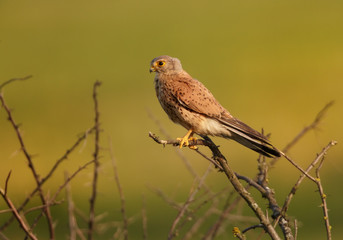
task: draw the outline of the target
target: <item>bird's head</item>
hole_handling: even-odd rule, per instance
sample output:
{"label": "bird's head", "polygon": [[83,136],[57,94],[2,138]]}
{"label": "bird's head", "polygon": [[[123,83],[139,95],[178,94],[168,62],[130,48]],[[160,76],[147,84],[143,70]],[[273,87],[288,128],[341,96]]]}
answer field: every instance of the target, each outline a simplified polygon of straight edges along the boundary
{"label": "bird's head", "polygon": [[155,72],[160,73],[171,74],[176,73],[182,71],[182,66],[180,60],[176,58],[171,57],[166,55],[162,55],[162,56],[157,57],[152,60],[150,66],[150,72]]}

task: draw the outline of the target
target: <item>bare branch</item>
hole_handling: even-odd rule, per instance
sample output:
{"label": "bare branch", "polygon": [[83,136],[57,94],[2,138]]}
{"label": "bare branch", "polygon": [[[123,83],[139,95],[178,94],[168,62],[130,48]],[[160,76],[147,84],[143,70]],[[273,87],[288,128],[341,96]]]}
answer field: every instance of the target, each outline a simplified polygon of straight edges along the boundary
{"label": "bare branch", "polygon": [[261,224],[256,224],[258,225],[253,225],[247,228],[242,231],[243,234],[250,230],[258,228],[263,228],[263,225]]}
{"label": "bare branch", "polygon": [[303,128],[293,140],[289,143],[286,146],[283,150],[283,152],[286,152],[300,140],[305,134],[311,130],[316,129],[319,124],[329,109],[329,108],[333,106],[334,102],[335,101],[331,101],[328,103],[319,111],[314,120],[311,124]]}
{"label": "bare branch", "polygon": [[123,231],[124,239],[127,240],[128,238],[128,222],[126,214],[125,202],[125,198],[122,187],[120,183],[119,176],[116,163],[116,160],[113,153],[112,142],[111,138],[109,138],[109,142],[110,156],[111,157],[114,174],[115,181],[117,185],[117,189],[119,193],[121,205],[121,212],[123,219]]}
{"label": "bare branch", "polygon": [[243,180],[249,184],[249,185],[254,187],[255,188],[260,192],[261,192],[262,195],[266,195],[267,193],[266,189],[262,186],[253,180],[245,176],[241,175],[237,173],[235,173],[237,178]]}
{"label": "bare branch", "polygon": [[220,164],[223,168],[225,173],[229,180],[236,190],[247,203],[248,205],[253,211],[263,225],[265,230],[273,240],[277,239],[281,239],[273,227],[270,223],[268,218],[267,218],[262,210],[251,196],[249,192],[244,188],[242,184],[241,184],[233,171],[226,162],[225,158],[222,156],[215,158],[218,160]]}
{"label": "bare branch", "polygon": [[26,80],[33,77],[31,76],[33,75],[28,75],[28,76],[20,78],[13,78],[8,80],[1,84],[0,85],[0,90],[1,92],[2,88],[11,83],[15,81],[22,81]]}
{"label": "bare branch", "polygon": [[[264,226],[265,230],[270,236],[274,240],[280,238],[275,230],[262,210],[251,196],[250,194],[243,186],[239,181],[236,175],[233,171],[229,166],[225,158],[221,153],[219,149],[212,141],[209,137],[203,136],[204,140],[200,139],[194,140],[190,142],[190,146],[199,145],[205,145],[210,148],[212,152],[214,160],[219,163],[225,174],[235,189],[240,195],[247,203],[248,205],[259,219]],[[175,146],[179,145],[179,141],[172,141],[160,140],[153,134],[149,133],[149,136],[154,139],[154,141],[160,144],[166,145],[167,144],[171,144]]]}
{"label": "bare branch", "polygon": [[298,220],[294,219],[294,239],[296,240],[297,239],[298,231],[298,226],[297,221]]}
{"label": "bare branch", "polygon": [[316,180],[310,175],[309,175],[308,171],[303,170],[299,165],[292,160],[292,159],[282,152],[280,152],[283,157],[284,155],[285,159],[286,159],[294,166],[300,171],[302,172],[304,176],[305,176],[314,182],[316,182]]}
{"label": "bare branch", "polygon": [[[43,191],[41,187],[41,182],[39,176],[33,163],[32,156],[29,154],[25,144],[23,138],[19,129],[19,126],[15,121],[12,115],[12,113],[8,106],[7,106],[3,97],[1,93],[0,95],[0,100],[3,107],[7,115],[9,121],[14,129],[22,151],[28,163],[28,166],[32,173],[37,186],[42,205],[46,206],[46,208],[44,208],[44,213],[46,216],[47,221],[49,229],[50,238],[54,240],[54,230],[52,218],[50,211],[49,205],[47,203],[46,205],[46,200]],[[2,87],[16,80],[24,80],[32,76],[29,76],[23,79],[13,79],[6,82],[2,85]]]}
{"label": "bare branch", "polygon": [[[307,176],[304,174],[302,174],[297,181],[288,195],[285,201],[280,215],[276,220],[275,224],[278,222],[279,218],[287,212],[288,208],[289,205],[299,186],[305,178]],[[317,156],[313,161],[308,167],[306,170],[306,174],[308,175],[308,174],[311,170],[323,157],[331,147],[337,144],[337,142],[335,141],[331,141]],[[315,184],[317,181],[318,180],[314,180]]]}
{"label": "bare branch", "polygon": [[94,131],[96,127],[94,126],[88,130],[78,138],[76,142],[68,149],[65,152],[60,158],[56,160],[54,165],[52,167],[49,172],[41,181],[41,185],[50,178],[57,169],[61,163],[65,160],[67,160],[69,155],[87,138],[88,134],[90,134]]}
{"label": "bare branch", "polygon": [[[331,101],[325,105],[317,114],[313,122],[311,123],[307,126],[302,129],[283,149],[282,151],[285,155],[296,143],[298,143],[300,139],[304,137],[309,131],[316,129],[319,124],[322,120],[325,115],[329,109],[329,108],[333,106],[334,102],[335,101]],[[271,167],[272,166],[276,163],[279,158],[274,158],[270,163]]]}
{"label": "bare branch", "polygon": [[5,188],[4,193],[6,196],[7,192],[8,186],[9,181],[12,171],[11,169],[10,172],[9,172],[5,181]]}
{"label": "bare branch", "polygon": [[[40,205],[39,206],[35,206],[28,209],[22,212],[23,215],[27,215],[27,214],[35,211],[40,210],[46,207],[47,206]],[[63,203],[63,200],[59,201],[54,201],[49,202],[49,206],[53,206],[58,205]],[[19,213],[18,209],[17,210]]]}
{"label": "bare branch", "polygon": [[[260,169],[260,176],[257,181],[257,182],[244,176],[234,173],[235,176],[247,182],[256,188],[269,201],[269,207],[273,213],[272,217],[277,219],[286,239],[294,239],[288,220],[281,214],[281,209],[277,203],[274,195],[274,191],[268,187],[267,177],[268,165],[267,163],[263,168]],[[302,130],[283,150],[284,157],[294,165],[297,169],[301,171],[304,176],[315,182],[318,181],[310,175],[285,154],[292,147],[308,132],[316,128],[329,108],[334,104],[330,102],[319,112],[313,122]],[[227,176],[233,185],[231,178],[227,173],[227,169],[222,166],[227,164],[223,155],[222,156],[215,144],[212,144],[212,149],[210,142],[214,143],[205,136],[204,140],[200,139],[190,141],[190,146],[204,145],[210,148],[214,157],[212,159],[203,154],[198,150],[196,151],[206,159],[212,162],[217,167],[227,175]],[[226,214],[239,202],[240,198],[238,196],[232,205],[226,206],[220,218],[217,222],[206,235],[204,239],[207,239],[211,234],[213,238],[225,218]],[[161,140],[153,134],[149,132],[149,136],[156,142],[165,146],[168,144],[175,146],[179,146],[179,141],[175,140]],[[277,159],[273,159],[268,166],[272,166],[276,163]],[[261,222],[265,229],[265,226],[261,220]],[[222,163],[219,159],[222,158]],[[241,191],[240,194],[242,196]]]}
{"label": "bare branch", "polygon": [[218,219],[212,226],[205,235],[202,239],[205,240],[214,239],[220,227],[228,216],[228,215],[240,201],[242,199],[240,196],[236,197],[234,201],[232,203],[231,201],[235,193],[235,191],[232,191],[230,192],[225,205],[223,209],[224,209],[221,213]]}
{"label": "bare branch", "polygon": [[186,234],[182,240],[194,239],[193,235],[200,229],[202,224],[203,224],[206,219],[214,213],[214,209],[217,207],[218,203],[218,201],[214,201],[212,205],[201,217],[197,219],[190,229],[188,230]]}
{"label": "bare branch", "polygon": [[3,240],[9,240],[9,238],[7,238],[0,230],[0,239]]}
{"label": "bare branch", "polygon": [[[57,169],[60,164],[65,160],[68,159],[69,155],[81,144],[81,142],[85,140],[87,136],[95,130],[95,127],[92,127],[92,128],[88,130],[80,136],[74,144],[68,149],[66,151],[64,155],[56,161],[54,165],[47,175],[43,177],[40,183],[40,186],[36,186],[36,187],[26,198],[23,202],[18,208],[18,212],[22,211],[22,210],[28,203],[34,195],[39,189],[53,174]],[[14,219],[14,217],[11,217],[5,224],[0,227],[0,230],[4,230]]]}
{"label": "bare branch", "polygon": [[3,198],[8,206],[11,210],[14,216],[17,220],[19,224],[24,231],[31,239],[36,240],[37,240],[37,238],[32,232],[25,222],[26,222],[25,218],[21,216],[20,215],[11,200],[7,197],[7,186],[9,181],[10,175],[10,173],[9,173],[6,179],[6,186],[5,188],[6,190],[4,190],[0,188],[0,194]]}
{"label": "bare branch", "polygon": [[330,224],[328,210],[326,198],[327,198],[326,194],[324,192],[323,187],[321,183],[320,172],[320,170],[323,164],[325,157],[325,155],[324,155],[321,160],[318,167],[316,169],[316,182],[319,192],[322,203],[321,206],[323,210],[324,219],[326,230],[327,235],[327,239],[330,240],[332,239],[331,232],[331,226]]}
{"label": "bare branch", "polygon": [[[183,152],[179,150],[181,149],[175,148],[174,149],[176,153],[181,159],[185,165],[187,169],[194,178],[198,178],[199,180],[199,176],[191,165],[188,159],[183,153]],[[171,137],[169,133],[167,131],[150,110],[151,109],[147,109],[148,115],[154,122],[159,128],[159,129],[164,136],[168,139],[172,138]],[[156,136],[151,133],[148,135],[154,139],[155,137],[157,141],[159,140]],[[206,185],[205,183],[203,186],[208,192],[210,190]]]}
{"label": "bare branch", "polygon": [[87,167],[92,164],[94,164],[94,159],[90,160],[92,161],[89,161],[82,166],[77,169],[74,173],[67,177],[62,185],[60,185],[58,189],[50,200],[52,202],[54,202],[57,197],[60,193],[75,176]]}
{"label": "bare branch", "polygon": [[88,240],[92,240],[93,238],[94,225],[95,215],[95,205],[97,193],[98,172],[100,164],[99,159],[99,147],[100,149],[99,142],[100,132],[99,113],[97,95],[97,90],[99,86],[100,88],[101,82],[97,81],[96,81],[93,86],[93,96],[94,106],[95,120],[94,118],[95,126],[95,147],[93,155],[94,161],[93,181],[92,182],[92,192],[90,200],[89,220],[88,225]]}
{"label": "bare branch", "polygon": [[211,170],[210,166],[209,166],[203,176],[199,179],[199,183],[198,183],[196,188],[194,190],[192,187],[191,192],[188,198],[179,212],[176,218],[173,223],[168,235],[168,240],[169,240],[175,237],[176,233],[175,234],[176,228],[179,222],[184,215],[185,212],[189,206],[192,201],[194,200],[195,196],[201,187],[204,182],[205,179]]}
{"label": "bare branch", "polygon": [[[206,192],[202,193],[203,196],[200,195],[197,199],[194,199],[193,204],[194,205],[197,201],[201,201],[198,205],[193,207],[191,210],[186,212],[183,222],[178,225],[183,226],[190,221],[188,220],[192,219],[192,220],[196,218],[195,214],[202,208],[208,204],[210,202],[212,202],[212,204],[203,215],[198,218],[194,223],[192,227],[188,230],[186,234],[183,238],[183,240],[191,239],[195,238],[192,236],[200,229],[202,224],[204,223],[207,218],[214,214],[222,213],[221,212],[221,211],[217,209],[218,205],[220,202],[219,197],[227,193],[230,188],[231,187],[225,187],[225,188],[215,193],[210,193]],[[205,197],[205,199],[202,198]]]}
{"label": "bare branch", "polygon": [[[154,134],[150,132],[149,133],[149,137],[150,137],[156,142],[163,145],[164,146],[168,145],[179,146],[180,142],[177,140],[162,140]],[[208,145],[208,143],[202,139],[197,139],[195,140],[190,140],[189,143],[189,147],[193,146],[197,146],[201,145],[206,146]],[[219,170],[223,170],[221,166],[215,161],[207,156],[197,149],[192,149],[194,150],[203,157],[216,166],[214,167],[221,169]],[[196,174],[195,177],[198,177]]]}
{"label": "bare branch", "polygon": [[[71,187],[69,183],[68,182],[65,189],[68,206],[68,210],[69,226],[69,236],[70,240],[76,240],[77,232],[81,233],[82,236],[81,239],[85,239],[82,233],[79,229],[77,223],[74,213],[74,203],[72,197],[71,191]],[[65,180],[66,182],[69,177],[69,175],[67,171],[65,171]]]}

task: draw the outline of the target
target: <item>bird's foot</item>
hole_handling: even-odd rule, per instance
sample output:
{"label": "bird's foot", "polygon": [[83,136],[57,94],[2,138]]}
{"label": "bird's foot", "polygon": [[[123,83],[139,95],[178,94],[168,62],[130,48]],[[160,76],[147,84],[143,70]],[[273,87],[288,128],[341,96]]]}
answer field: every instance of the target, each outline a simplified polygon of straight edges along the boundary
{"label": "bird's foot", "polygon": [[[188,146],[189,148],[194,150],[198,149],[198,147],[194,145],[189,146],[188,144]],[[198,139],[195,137],[191,137],[187,140],[189,141],[193,141],[194,142]]]}
{"label": "bird's foot", "polygon": [[189,142],[190,141],[195,141],[198,139],[194,137],[190,137],[186,135],[185,137],[181,138],[177,138],[176,140],[180,141],[179,146],[181,149],[183,146],[187,147],[187,146],[191,149],[195,150],[199,148],[198,147],[194,145],[188,146],[190,145]]}
{"label": "bird's foot", "polygon": [[191,146],[189,146],[189,140],[193,140],[192,141],[196,140],[196,138],[192,137],[194,133],[192,129],[191,128],[183,138],[177,138],[178,141],[180,141],[179,146],[179,148],[182,148],[184,146],[188,146],[192,149],[197,149],[197,147],[193,145]]}

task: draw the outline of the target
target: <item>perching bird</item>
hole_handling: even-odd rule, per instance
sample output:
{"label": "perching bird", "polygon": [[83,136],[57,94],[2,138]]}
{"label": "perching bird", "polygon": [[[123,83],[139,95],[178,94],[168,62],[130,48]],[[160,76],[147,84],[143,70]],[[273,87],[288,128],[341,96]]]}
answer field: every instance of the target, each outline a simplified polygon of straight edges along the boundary
{"label": "perching bird", "polygon": [[181,125],[188,130],[187,134],[182,138],[178,139],[180,142],[180,149],[184,146],[189,146],[189,141],[195,133],[201,136],[218,136],[228,139],[232,139],[245,146],[267,157],[280,157],[280,153],[268,140],[265,136],[234,117],[218,102],[212,94],[202,83],[197,80],[192,78],[187,72],[183,70],[180,60],[169,56],[164,55],[155,58],[151,61],[150,68],[150,72],[157,72],[154,80],[156,93],[162,107],[172,121]]}

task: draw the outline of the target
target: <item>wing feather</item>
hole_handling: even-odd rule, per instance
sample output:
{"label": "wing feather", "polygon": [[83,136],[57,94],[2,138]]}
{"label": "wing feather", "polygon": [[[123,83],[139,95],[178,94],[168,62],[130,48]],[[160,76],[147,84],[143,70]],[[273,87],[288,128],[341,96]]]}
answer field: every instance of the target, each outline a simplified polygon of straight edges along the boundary
{"label": "wing feather", "polygon": [[186,73],[181,76],[176,77],[173,81],[174,88],[173,95],[182,106],[189,110],[216,120],[225,126],[230,133],[228,136],[238,142],[266,156],[271,157],[270,154],[276,156],[280,156],[279,151],[273,147],[266,137],[246,124],[235,118],[223,107],[219,103],[212,94],[203,84]]}
{"label": "wing feather", "polygon": [[231,131],[241,135],[247,136],[253,139],[258,140],[264,143],[269,143],[267,138],[260,133],[239,120],[235,118],[223,107],[219,103],[212,94],[202,83],[197,80],[192,78],[188,75],[178,78],[174,81],[175,87],[174,96],[182,106],[190,110],[206,116],[213,118],[217,120],[231,129]]}
{"label": "wing feather", "polygon": [[174,97],[176,97],[179,103],[188,109],[203,115],[213,118],[220,118],[225,110],[219,103],[212,94],[202,83],[197,80],[192,78],[188,74],[177,78],[174,81]]}

